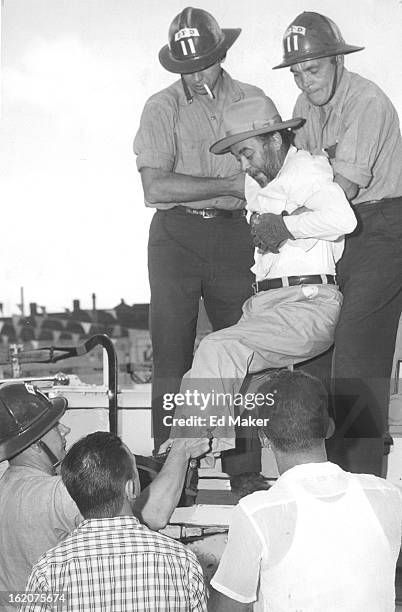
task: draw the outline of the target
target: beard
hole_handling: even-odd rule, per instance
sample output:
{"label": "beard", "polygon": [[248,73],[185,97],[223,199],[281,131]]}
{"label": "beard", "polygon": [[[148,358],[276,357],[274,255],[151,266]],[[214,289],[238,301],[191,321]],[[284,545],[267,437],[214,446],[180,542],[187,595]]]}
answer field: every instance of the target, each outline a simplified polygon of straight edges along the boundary
{"label": "beard", "polygon": [[268,183],[269,182],[268,178],[265,173],[261,170],[254,169],[248,171],[247,174],[257,182],[261,187],[265,187]]}
{"label": "beard", "polygon": [[247,172],[262,188],[272,181],[278,174],[279,168],[273,167],[272,163],[268,163],[262,168],[250,168]]}

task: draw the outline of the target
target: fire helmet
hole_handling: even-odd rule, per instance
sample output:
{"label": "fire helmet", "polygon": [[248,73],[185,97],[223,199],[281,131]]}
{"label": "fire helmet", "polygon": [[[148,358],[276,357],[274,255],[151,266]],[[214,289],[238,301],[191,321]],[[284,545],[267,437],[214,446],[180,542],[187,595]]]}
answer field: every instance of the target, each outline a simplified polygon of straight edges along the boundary
{"label": "fire helmet", "polygon": [[24,450],[38,440],[55,426],[67,408],[67,398],[59,397],[49,399],[32,384],[24,383],[10,383],[0,386],[0,462],[11,458]]}
{"label": "fire helmet", "polygon": [[214,17],[205,10],[188,7],[174,18],[169,29],[169,44],[164,46],[159,53],[159,60],[163,67],[172,73],[187,74],[204,70],[222,59],[240,34],[241,29],[221,29]]}
{"label": "fire helmet", "polygon": [[290,66],[294,64],[318,58],[349,54],[364,49],[364,47],[350,45],[345,42],[337,25],[330,19],[318,13],[312,12],[302,12],[289,26],[284,35],[283,41],[284,53],[282,63],[274,67],[274,69],[282,68]]}

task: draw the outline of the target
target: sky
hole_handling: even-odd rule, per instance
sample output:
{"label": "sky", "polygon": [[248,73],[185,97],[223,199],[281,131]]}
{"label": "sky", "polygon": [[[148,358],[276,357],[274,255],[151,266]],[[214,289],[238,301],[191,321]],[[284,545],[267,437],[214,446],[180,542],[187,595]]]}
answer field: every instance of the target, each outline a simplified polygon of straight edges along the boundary
{"label": "sky", "polygon": [[[98,308],[112,308],[123,298],[128,303],[149,301],[146,248],[151,211],[145,209],[140,178],[136,168],[132,145],[144,104],[149,96],[170,84],[176,77],[163,69],[158,60],[159,49],[166,43],[170,22],[187,4],[176,0],[2,0],[1,72],[0,193],[2,216],[0,248],[0,299],[6,315],[16,312],[23,286],[25,303],[36,302],[51,311],[70,307],[74,298],[80,299],[82,308],[91,308],[91,294],[96,292]],[[288,70],[271,71],[282,58],[282,35],[289,24],[302,10],[316,10],[333,19],[339,26],[347,43],[365,46],[365,51],[346,57],[346,67],[374,81],[387,93],[402,117],[402,95],[400,65],[402,54],[402,0],[252,0],[206,0],[193,5],[211,11],[222,27],[242,27],[242,33],[228,54],[225,67],[234,77],[261,87],[276,103],[283,118],[289,118],[298,92]]]}

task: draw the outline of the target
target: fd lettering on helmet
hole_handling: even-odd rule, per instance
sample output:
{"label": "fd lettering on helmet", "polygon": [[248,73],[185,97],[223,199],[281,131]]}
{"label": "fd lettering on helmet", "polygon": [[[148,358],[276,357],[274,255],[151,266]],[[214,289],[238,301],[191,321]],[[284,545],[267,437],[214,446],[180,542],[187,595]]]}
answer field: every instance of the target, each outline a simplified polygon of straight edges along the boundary
{"label": "fd lettering on helmet", "polygon": [[190,54],[195,54],[196,50],[194,44],[193,37],[199,37],[199,33],[197,28],[184,28],[175,33],[175,41],[180,43],[183,55],[186,56]]}
{"label": "fd lettering on helmet", "polygon": [[285,37],[287,37],[291,34],[299,34],[305,36],[306,32],[306,28],[301,26],[291,25],[287,30],[285,34]]}
{"label": "fd lettering on helmet", "polygon": [[174,39],[176,42],[184,38],[186,38],[199,37],[199,33],[197,28],[184,28],[176,32]]}

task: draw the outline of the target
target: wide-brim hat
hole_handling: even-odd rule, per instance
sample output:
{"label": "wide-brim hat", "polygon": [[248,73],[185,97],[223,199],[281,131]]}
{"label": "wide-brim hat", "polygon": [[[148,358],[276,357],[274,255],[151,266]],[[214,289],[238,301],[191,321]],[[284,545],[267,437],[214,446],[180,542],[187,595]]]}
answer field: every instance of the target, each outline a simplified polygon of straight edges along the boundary
{"label": "wide-brim hat", "polygon": [[299,127],[305,120],[299,117],[283,121],[273,101],[267,96],[257,96],[243,99],[233,103],[227,107],[223,114],[223,123],[225,132],[225,136],[213,144],[210,148],[210,152],[217,155],[228,153],[234,144],[255,136]]}
{"label": "wide-brim hat", "polygon": [[174,18],[169,30],[169,44],[163,46],[159,53],[159,61],[165,69],[173,73],[186,74],[204,70],[222,59],[238,37],[241,32],[241,28],[222,29],[212,15],[205,10],[188,7]]}

